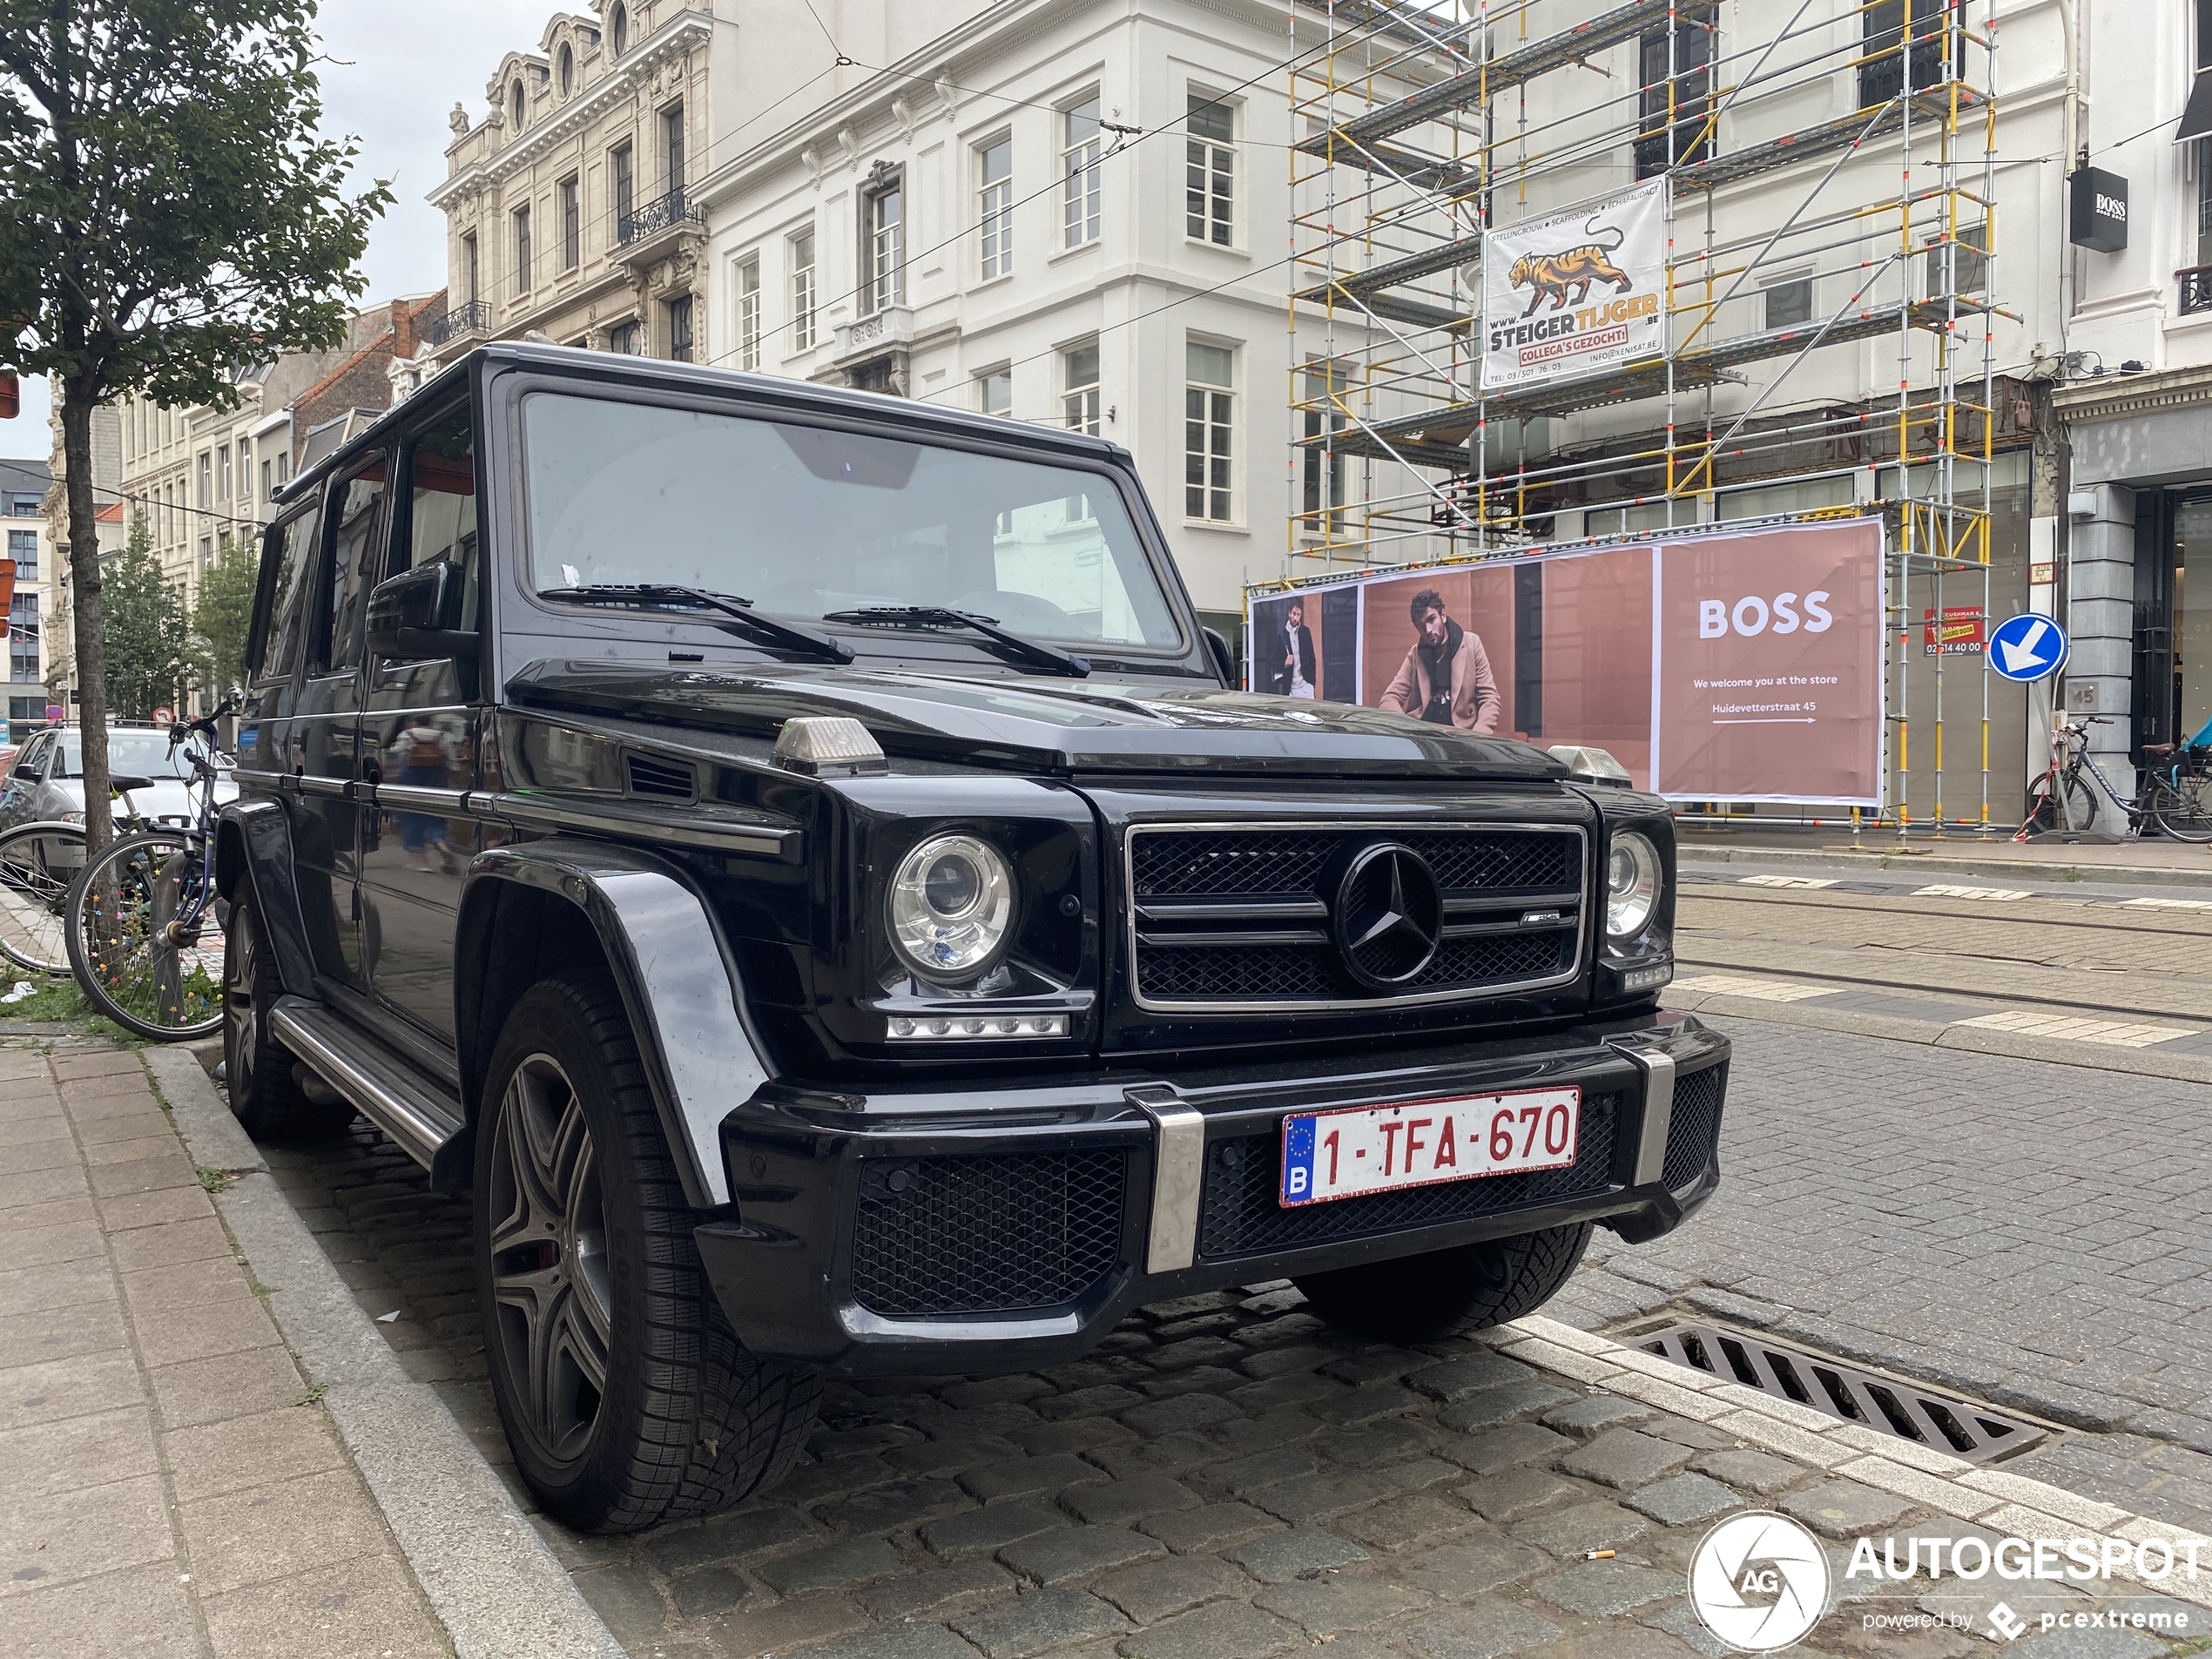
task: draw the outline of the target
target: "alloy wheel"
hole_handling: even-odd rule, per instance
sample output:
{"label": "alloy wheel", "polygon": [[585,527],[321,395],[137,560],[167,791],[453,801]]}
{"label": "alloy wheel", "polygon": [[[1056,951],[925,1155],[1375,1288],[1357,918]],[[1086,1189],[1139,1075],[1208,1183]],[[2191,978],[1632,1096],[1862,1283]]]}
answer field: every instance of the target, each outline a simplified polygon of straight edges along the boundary
{"label": "alloy wheel", "polygon": [[497,1345],[506,1380],[526,1429],[544,1455],[556,1463],[575,1463],[587,1450],[607,1386],[611,1319],[605,1208],[595,1149],[581,1099],[557,1060],[538,1052],[518,1064],[503,1095],[492,1148],[489,1241]]}

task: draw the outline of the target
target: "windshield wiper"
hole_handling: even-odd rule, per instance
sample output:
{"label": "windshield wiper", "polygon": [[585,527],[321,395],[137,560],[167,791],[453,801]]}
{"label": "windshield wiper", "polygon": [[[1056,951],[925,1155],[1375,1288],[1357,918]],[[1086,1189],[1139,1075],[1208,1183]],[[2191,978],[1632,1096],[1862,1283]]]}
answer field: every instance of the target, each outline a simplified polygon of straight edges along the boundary
{"label": "windshield wiper", "polygon": [[993,619],[949,607],[878,605],[826,613],[821,620],[867,624],[937,628],[962,627],[986,637],[1028,665],[1071,678],[1088,678],[1091,664],[1083,658],[1001,629]]}
{"label": "windshield wiper", "polygon": [[595,583],[539,590],[541,597],[584,604],[633,604],[645,606],[684,605],[716,611],[740,626],[730,630],[743,632],[759,642],[800,651],[826,661],[846,664],[854,659],[852,650],[832,636],[752,610],[750,599],[679,584],[655,583]]}

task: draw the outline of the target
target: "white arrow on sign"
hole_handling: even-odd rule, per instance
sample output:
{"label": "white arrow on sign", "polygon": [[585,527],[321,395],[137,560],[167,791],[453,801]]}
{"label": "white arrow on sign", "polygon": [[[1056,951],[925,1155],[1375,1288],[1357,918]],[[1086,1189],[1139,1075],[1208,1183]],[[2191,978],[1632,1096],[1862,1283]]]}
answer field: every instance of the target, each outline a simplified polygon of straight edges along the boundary
{"label": "white arrow on sign", "polygon": [[2022,640],[2017,644],[2008,639],[2000,639],[1998,648],[2004,657],[2006,668],[2010,673],[2020,673],[2043,660],[2043,653],[2039,648],[2041,640],[2049,631],[2049,624],[2039,617],[2032,625]]}

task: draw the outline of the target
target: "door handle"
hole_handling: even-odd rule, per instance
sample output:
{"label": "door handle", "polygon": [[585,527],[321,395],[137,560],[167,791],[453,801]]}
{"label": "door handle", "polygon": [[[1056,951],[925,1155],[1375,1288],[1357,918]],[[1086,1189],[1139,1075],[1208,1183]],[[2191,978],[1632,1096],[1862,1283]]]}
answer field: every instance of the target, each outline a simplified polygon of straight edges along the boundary
{"label": "door handle", "polygon": [[374,762],[364,768],[360,780],[372,789],[381,782],[381,770]]}

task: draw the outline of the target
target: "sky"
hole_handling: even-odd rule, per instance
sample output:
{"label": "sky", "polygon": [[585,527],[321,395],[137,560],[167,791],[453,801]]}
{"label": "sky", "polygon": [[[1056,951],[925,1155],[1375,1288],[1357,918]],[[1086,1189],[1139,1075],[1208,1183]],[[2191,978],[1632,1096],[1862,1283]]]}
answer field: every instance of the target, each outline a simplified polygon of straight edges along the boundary
{"label": "sky", "polygon": [[[373,230],[364,264],[369,285],[363,302],[434,291],[446,282],[444,218],[421,199],[445,174],[444,148],[451,138],[447,116],[458,98],[475,124],[488,112],[484,84],[507,50],[535,50],[545,23],[558,10],[589,11],[583,0],[324,0],[320,23],[329,62],[320,65],[326,133],[359,136],[358,190],[377,177],[389,179],[397,199]],[[50,449],[47,392],[43,381],[24,381],[22,415],[0,423],[0,455],[44,459]]]}

